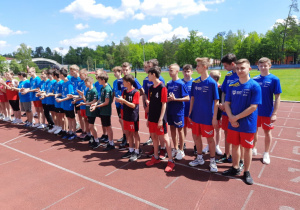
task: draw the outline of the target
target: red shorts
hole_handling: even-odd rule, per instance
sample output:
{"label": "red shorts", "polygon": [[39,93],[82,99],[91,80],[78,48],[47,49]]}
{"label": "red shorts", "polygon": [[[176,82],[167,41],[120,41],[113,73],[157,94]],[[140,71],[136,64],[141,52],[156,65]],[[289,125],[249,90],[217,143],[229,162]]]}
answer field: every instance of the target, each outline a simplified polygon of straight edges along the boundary
{"label": "red shorts", "polygon": [[7,94],[4,94],[0,95],[0,102],[8,102],[6,95]]}
{"label": "red shorts", "polygon": [[159,130],[158,127],[158,123],[150,122],[148,120],[149,132],[150,133],[154,133],[158,135],[162,135],[167,134],[167,130],[168,124],[166,123],[164,123],[162,127]]}
{"label": "red shorts", "polygon": [[247,133],[235,131],[228,129],[227,140],[228,143],[235,145],[240,145],[244,147],[245,148],[253,148],[254,138],[254,133]]}
{"label": "red shorts", "polygon": [[184,127],[191,128],[192,128],[192,125],[194,125],[190,122],[189,117],[184,117]]}
{"label": "red shorts", "polygon": [[262,127],[263,130],[270,130],[274,129],[273,123],[271,123],[271,117],[268,117],[258,116],[257,121],[257,127]]}
{"label": "red shorts", "polygon": [[123,122],[124,130],[132,132],[134,132],[138,131],[139,127],[139,122],[137,121],[138,122],[127,121],[123,120]]}
{"label": "red shorts", "polygon": [[221,126],[223,130],[227,131],[228,129],[229,120],[228,116],[224,115],[222,115],[222,126]]}
{"label": "red shorts", "polygon": [[41,100],[37,100],[39,101],[33,101],[34,107],[35,107],[39,108],[37,107],[43,107]]}
{"label": "red shorts", "polygon": [[193,122],[192,125],[192,134],[196,135],[197,136],[203,135],[201,136],[206,137],[208,138],[211,137],[214,137],[214,127],[212,125],[208,125],[200,124]]}
{"label": "red shorts", "polygon": [[86,113],[86,109],[80,109],[80,115],[85,118],[87,118]]}
{"label": "red shorts", "polygon": [[222,128],[222,120],[220,120],[222,119],[218,120],[218,128]]}
{"label": "red shorts", "polygon": [[145,119],[148,119],[148,114],[149,113],[145,112]]}

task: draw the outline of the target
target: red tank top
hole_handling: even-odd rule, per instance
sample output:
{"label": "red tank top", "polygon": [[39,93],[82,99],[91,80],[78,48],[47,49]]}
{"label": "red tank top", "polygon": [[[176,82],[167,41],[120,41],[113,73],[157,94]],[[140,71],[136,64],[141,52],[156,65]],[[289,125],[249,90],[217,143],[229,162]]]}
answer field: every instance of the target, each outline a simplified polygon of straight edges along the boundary
{"label": "red tank top", "polygon": [[[6,91],[7,99],[10,100],[19,100],[18,91],[12,91],[8,89]],[[6,84],[11,87],[13,86],[12,82],[11,81],[7,81]]]}

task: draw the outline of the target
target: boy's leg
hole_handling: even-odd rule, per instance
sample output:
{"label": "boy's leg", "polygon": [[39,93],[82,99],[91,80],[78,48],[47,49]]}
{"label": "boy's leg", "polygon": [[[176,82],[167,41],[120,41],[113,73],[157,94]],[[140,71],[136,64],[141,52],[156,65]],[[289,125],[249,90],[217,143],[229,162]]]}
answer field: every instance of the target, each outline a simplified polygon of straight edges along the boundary
{"label": "boy's leg", "polygon": [[234,164],[232,164],[235,169],[238,169],[239,167],[239,162],[241,154],[240,153],[241,149],[240,151],[240,145],[236,145],[232,144],[232,163]]}
{"label": "boy's leg", "polygon": [[159,136],[155,133],[150,133],[151,139],[153,140],[154,154],[155,158],[158,159],[158,147],[159,141],[158,143]]}
{"label": "boy's leg", "polygon": [[207,140],[209,146],[210,156],[212,158],[216,157],[215,156],[215,142],[213,137],[208,137]]}
{"label": "boy's leg", "polygon": [[269,153],[271,142],[272,144],[272,135],[271,130],[264,130],[265,138],[265,152],[268,152]]}
{"label": "boy's leg", "polygon": [[181,128],[177,128],[179,137],[179,142],[180,148],[178,148],[182,151],[183,151],[184,145],[184,129],[182,126]]}
{"label": "boy's leg", "polygon": [[178,141],[176,133],[176,127],[174,125],[170,125],[171,136],[173,143],[173,147],[174,145],[175,150],[178,150]]}
{"label": "boy's leg", "polygon": [[140,143],[140,137],[138,131],[135,131],[134,134],[134,139],[135,149],[139,149]]}
{"label": "boy's leg", "polygon": [[250,166],[252,161],[252,149],[250,148],[244,148],[244,171],[248,171],[250,170]]}

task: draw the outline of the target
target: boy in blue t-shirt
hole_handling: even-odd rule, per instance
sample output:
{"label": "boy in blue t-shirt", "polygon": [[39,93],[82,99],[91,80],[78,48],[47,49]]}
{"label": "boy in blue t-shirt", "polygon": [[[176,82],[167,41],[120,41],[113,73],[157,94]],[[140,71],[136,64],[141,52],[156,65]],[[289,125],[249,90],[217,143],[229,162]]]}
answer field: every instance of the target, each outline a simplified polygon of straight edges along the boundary
{"label": "boy in blue t-shirt", "polygon": [[240,152],[240,146],[244,148],[244,179],[246,184],[253,185],[253,180],[249,171],[251,163],[252,157],[252,151],[254,140],[254,136],[257,130],[257,110],[258,104],[261,104],[261,89],[258,83],[251,79],[249,75],[250,69],[251,71],[250,62],[246,59],[241,59],[236,62],[236,70],[240,80],[231,83],[228,88],[225,100],[225,109],[229,119],[228,132],[227,136],[228,142],[232,144],[232,159],[233,163],[232,167],[228,170],[224,171],[222,174],[226,176],[240,175],[241,170],[239,166]]}
{"label": "boy in blue t-shirt", "polygon": [[202,136],[207,138],[207,142],[209,146],[210,156],[210,172],[217,172],[218,170],[215,160],[215,152],[214,129],[218,126],[217,117],[217,113],[219,102],[218,86],[215,80],[209,76],[208,71],[208,67],[210,66],[210,62],[209,58],[203,57],[205,58],[196,58],[197,65],[196,70],[201,76],[194,80],[192,85],[190,106],[189,115],[192,122],[192,130],[193,138],[197,148],[197,156],[194,161],[192,161],[188,164],[191,166],[203,165],[205,162],[203,158],[202,151]]}
{"label": "boy in blue t-shirt", "polygon": [[[183,151],[184,143],[184,133],[183,129],[184,125],[184,102],[189,101],[190,99],[188,92],[184,83],[178,76],[178,71],[179,73],[180,68],[178,64],[171,64],[169,67],[169,74],[172,80],[167,83],[168,96],[167,111],[167,120],[170,127],[171,135],[174,147],[172,151],[172,155],[175,159],[180,160],[185,156],[184,149]],[[178,146],[178,139],[176,133],[178,130],[180,149]]]}
{"label": "boy in blue t-shirt", "polygon": [[[270,164],[270,159],[269,155],[270,145],[272,141],[272,136],[271,131],[274,127],[273,124],[277,119],[276,115],[279,107],[280,101],[280,93],[282,93],[280,82],[279,78],[272,74],[270,74],[269,70],[271,67],[271,59],[264,57],[258,60],[258,67],[260,71],[260,75],[253,78],[260,85],[262,92],[263,97],[262,100],[262,104],[258,105],[258,116],[257,127],[261,127],[264,131],[265,137],[265,151],[263,155],[263,164]],[[258,138],[258,133],[256,132],[254,140],[253,155],[257,155],[256,143]],[[273,96],[275,96],[275,102],[273,105]]]}

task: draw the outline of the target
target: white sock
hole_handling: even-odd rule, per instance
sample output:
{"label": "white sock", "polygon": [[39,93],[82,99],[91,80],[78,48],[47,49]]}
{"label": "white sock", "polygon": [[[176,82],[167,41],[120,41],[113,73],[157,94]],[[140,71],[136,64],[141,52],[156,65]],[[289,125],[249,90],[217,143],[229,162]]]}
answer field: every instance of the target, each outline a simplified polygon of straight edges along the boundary
{"label": "white sock", "polygon": [[197,157],[200,159],[203,159],[203,155],[202,154],[200,155],[198,153]]}
{"label": "white sock", "polygon": [[139,154],[139,149],[135,149],[135,153],[138,154]]}
{"label": "white sock", "polygon": [[215,157],[211,157],[213,158],[210,158],[210,162],[215,161]]}
{"label": "white sock", "polygon": [[109,144],[112,146],[114,146],[114,141],[113,140],[109,140]]}
{"label": "white sock", "polygon": [[134,148],[129,148],[129,152],[133,152],[134,150]]}

